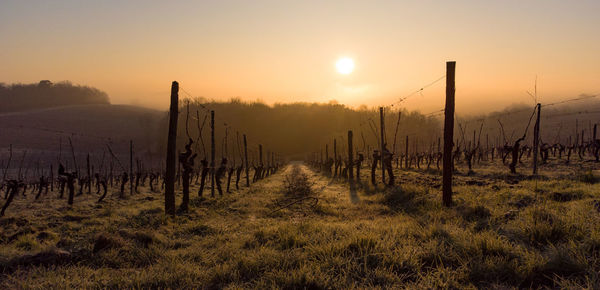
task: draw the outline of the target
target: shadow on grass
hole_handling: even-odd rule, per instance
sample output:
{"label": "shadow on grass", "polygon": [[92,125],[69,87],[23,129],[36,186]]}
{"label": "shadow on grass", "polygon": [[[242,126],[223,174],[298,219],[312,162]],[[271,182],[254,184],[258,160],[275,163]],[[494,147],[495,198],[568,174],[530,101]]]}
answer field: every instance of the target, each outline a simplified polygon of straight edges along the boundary
{"label": "shadow on grass", "polygon": [[354,181],[351,181],[350,184],[350,189],[349,193],[351,202],[354,204],[355,204],[361,201],[357,193],[357,187]]}
{"label": "shadow on grass", "polygon": [[435,207],[435,206],[428,198],[429,192],[428,188],[411,185],[403,185],[389,188],[384,191],[379,201],[381,204],[385,205],[393,212],[402,212],[411,215],[422,213]]}

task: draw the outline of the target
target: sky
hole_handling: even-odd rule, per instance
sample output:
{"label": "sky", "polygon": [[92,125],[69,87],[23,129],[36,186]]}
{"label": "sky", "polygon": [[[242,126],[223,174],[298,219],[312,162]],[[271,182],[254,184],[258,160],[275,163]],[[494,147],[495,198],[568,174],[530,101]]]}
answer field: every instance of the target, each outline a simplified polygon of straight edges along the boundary
{"label": "sky", "polygon": [[[456,61],[456,97],[457,111],[467,112],[492,111],[514,103],[534,104],[527,91],[533,92],[537,80],[537,92],[541,103],[600,92],[600,0],[561,1],[557,0],[355,1],[227,1],[170,1],[0,0],[0,83],[30,83],[47,79],[53,81],[69,80],[73,83],[94,86],[107,92],[113,103],[132,104],[164,109],[168,107],[170,84],[175,79],[188,94],[219,100],[227,100],[234,97],[250,101],[260,100],[269,103],[336,101],[351,106],[377,106],[394,104],[426,113],[444,108],[444,81],[440,81],[400,103],[398,100],[445,75],[445,61]],[[355,61],[355,71],[346,75],[336,72],[335,62],[344,56]]]}

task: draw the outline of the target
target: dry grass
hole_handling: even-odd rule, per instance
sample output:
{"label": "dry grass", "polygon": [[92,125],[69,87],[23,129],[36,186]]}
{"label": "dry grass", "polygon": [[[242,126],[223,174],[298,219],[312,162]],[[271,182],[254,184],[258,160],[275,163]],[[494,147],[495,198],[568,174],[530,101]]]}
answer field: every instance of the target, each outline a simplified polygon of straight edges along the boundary
{"label": "dry grass", "polygon": [[[122,201],[113,196],[99,206],[94,203],[96,197],[85,195],[77,200],[73,209],[66,208],[66,201],[47,197],[39,201],[17,199],[0,223],[0,264],[4,272],[0,278],[0,288],[285,288],[289,289],[362,288],[493,288],[520,287],[599,288],[600,281],[600,187],[588,178],[553,177],[540,180],[521,178],[516,182],[504,173],[477,169],[474,176],[457,176],[455,190],[455,206],[448,208],[441,207],[441,196],[433,181],[439,177],[438,173],[413,171],[403,174],[404,185],[384,191],[366,186],[354,193],[344,183],[327,179],[302,166],[296,167],[309,185],[310,195],[319,196],[318,208],[300,211],[285,208],[273,214],[274,202],[286,196],[285,178],[293,172],[290,165],[286,170],[239,192],[216,199],[194,199],[191,213],[173,218],[163,216],[162,195],[146,191]],[[56,247],[71,252],[70,261],[53,265],[15,266],[14,260],[25,255],[47,252]]]}

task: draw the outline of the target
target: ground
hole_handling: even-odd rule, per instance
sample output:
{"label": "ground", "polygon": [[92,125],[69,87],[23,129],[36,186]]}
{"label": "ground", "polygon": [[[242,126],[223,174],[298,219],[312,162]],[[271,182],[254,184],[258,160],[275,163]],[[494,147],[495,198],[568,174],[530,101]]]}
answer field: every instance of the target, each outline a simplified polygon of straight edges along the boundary
{"label": "ground", "polygon": [[542,167],[542,177],[536,179],[523,175],[509,175],[505,167],[477,165],[473,174],[458,173],[455,179],[454,205],[449,208],[442,207],[439,186],[440,173],[435,170],[395,170],[402,185],[389,189],[368,185],[364,168],[362,184],[352,188],[345,182],[331,179],[301,163],[291,163],[274,175],[233,193],[216,198],[198,197],[192,188],[191,212],[171,217],[164,216],[162,194],[151,192],[146,188],[122,201],[113,193],[102,204],[96,204],[96,195],[78,196],[72,209],[54,193],[33,202],[33,196],[19,197],[0,221],[0,288],[286,288],[290,289],[353,288],[413,288],[600,287],[600,185],[591,170],[593,163],[551,171],[552,166]]}

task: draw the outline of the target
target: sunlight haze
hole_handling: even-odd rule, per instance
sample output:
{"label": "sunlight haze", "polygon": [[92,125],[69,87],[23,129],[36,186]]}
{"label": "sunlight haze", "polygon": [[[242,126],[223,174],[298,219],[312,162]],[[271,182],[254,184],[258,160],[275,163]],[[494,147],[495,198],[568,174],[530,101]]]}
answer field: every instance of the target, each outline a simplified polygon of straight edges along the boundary
{"label": "sunlight haze", "polygon": [[[193,95],[218,100],[238,97],[244,100],[261,100],[268,103],[311,102],[328,102],[332,100],[351,106],[364,104],[369,106],[388,105],[444,75],[446,60],[457,61],[457,111],[492,110],[516,103],[533,103],[526,91],[532,91],[537,75],[539,100],[547,101],[600,92],[600,17],[600,1],[333,1],[175,1],[21,1],[3,0],[0,6],[0,35],[4,41],[0,54],[0,82],[8,83],[69,80],[74,83],[94,86],[107,92],[112,103],[131,104],[163,109],[167,108],[171,80],[177,80],[183,89]],[[444,83],[441,81],[406,100],[402,105],[425,113],[443,108]],[[344,75],[334,68],[339,57],[349,57],[357,63],[354,72]]]}

